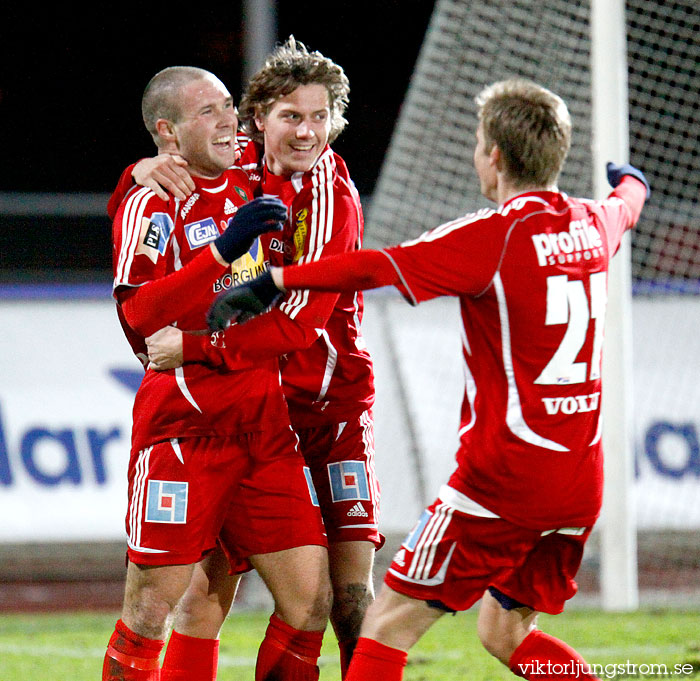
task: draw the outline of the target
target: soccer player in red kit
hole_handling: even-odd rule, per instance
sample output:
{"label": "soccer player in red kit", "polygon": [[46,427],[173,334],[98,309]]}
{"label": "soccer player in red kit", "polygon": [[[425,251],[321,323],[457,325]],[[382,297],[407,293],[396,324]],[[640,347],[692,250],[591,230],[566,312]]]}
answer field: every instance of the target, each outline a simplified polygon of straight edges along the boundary
{"label": "soccer player in red kit", "polygon": [[[339,295],[334,293],[290,294],[268,313],[246,324],[230,326],[214,346],[206,339],[169,327],[148,339],[149,355],[154,368],[168,368],[200,362],[217,367],[281,356],[282,383],[293,426],[314,483],[329,540],[330,572],[334,595],[331,620],[339,642],[343,674],[347,668],[366,608],[373,598],[372,568],[375,550],[384,542],[378,530],[379,486],[375,475],[372,407],[374,396],[372,364],[361,334],[362,295],[354,292]],[[248,143],[238,164],[248,172],[255,194],[282,198],[290,215],[282,234],[271,239],[270,260],[276,265],[299,263],[360,249],[363,231],[362,206],[344,162],[329,146],[344,129],[349,85],[341,66],[291,38],[269,55],[264,66],[252,78],[241,102],[241,119]],[[191,679],[211,679],[191,663],[190,646],[214,645],[227,609],[208,606],[210,594],[216,589],[222,601],[233,598],[233,583],[209,573],[217,588],[206,579],[195,579],[186,596],[165,659],[163,673],[171,674],[171,653],[182,673],[186,667]],[[131,173],[147,186],[160,177],[159,173],[178,170],[161,159],[147,159],[129,170],[123,181],[131,185]],[[184,184],[181,196],[186,196],[191,188]],[[275,615],[269,625],[278,627]],[[174,193],[179,187],[167,183]]]}
{"label": "soccer player in red kit", "polygon": [[[103,668],[102,681],[155,681],[161,678],[159,659],[170,618],[203,558],[212,554],[218,537],[225,532],[228,547],[259,569],[284,613],[285,625],[299,639],[323,637],[331,599],[325,534],[320,513],[315,506],[281,389],[278,360],[273,358],[214,369],[197,363],[165,372],[147,368],[134,402],[127,517],[128,566],[122,615],[109,642]],[[253,199],[246,174],[233,168],[238,120],[233,100],[222,82],[208,71],[190,67],[170,67],[154,75],[143,93],[142,108],[144,123],[161,151],[175,151],[187,160],[196,190],[187,201],[164,201],[147,188],[134,187],[121,201],[113,222],[114,290],[120,321],[135,354],[147,362],[145,338],[168,323],[208,337],[205,314],[222,281],[264,270],[269,232],[280,228],[287,216],[286,206],[276,198]],[[260,647],[258,679],[318,679],[317,652],[310,646],[303,661],[268,635]],[[265,519],[284,538],[270,542],[254,503],[261,494],[275,502],[280,517]],[[239,519],[245,512],[260,524],[255,532]],[[278,665],[281,657],[290,658],[292,667]],[[244,507],[235,505],[244,494],[250,503]]]}
{"label": "soccer player in red kit", "polygon": [[316,263],[271,270],[254,281],[219,296],[209,317],[218,326],[238,310],[255,311],[283,290],[353,291],[393,284],[411,304],[446,295],[459,298],[463,327],[462,344],[466,379],[455,471],[395,555],[380,595],[368,611],[346,681],[401,680],[409,649],[443,613],[465,610],[481,598],[477,632],[485,648],[518,675],[530,679],[595,678],[574,649],[536,628],[537,612],[559,613],[577,589],[575,579],[585,542],[600,511],[603,481],[600,420],[602,343],[609,260],[618,248],[623,234],[638,221],[649,187],[642,173],[631,165],[608,165],[608,178],[614,189],[604,202],[572,198],[558,191],[556,183],[570,144],[571,124],[567,109],[560,97],[526,80],[509,80],[492,84],[477,97],[479,116],[474,161],[484,195],[499,205],[450,221],[409,242],[391,248],[336,256]]}

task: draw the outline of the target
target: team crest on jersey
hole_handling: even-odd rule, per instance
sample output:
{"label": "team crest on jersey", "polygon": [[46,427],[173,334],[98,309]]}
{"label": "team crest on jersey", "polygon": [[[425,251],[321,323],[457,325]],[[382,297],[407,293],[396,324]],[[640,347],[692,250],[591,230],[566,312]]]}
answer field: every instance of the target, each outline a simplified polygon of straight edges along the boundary
{"label": "team crest on jersey", "polygon": [[174,227],[173,221],[167,213],[155,213],[149,218],[144,218],[142,222],[139,239],[139,244],[135,253],[146,255],[152,262],[156,262],[159,254],[164,255],[166,246]]}
{"label": "team crest on jersey", "polygon": [[145,522],[177,524],[186,524],[188,497],[188,482],[149,480],[147,492]]}
{"label": "team crest on jersey", "polygon": [[308,226],[306,220],[308,216],[308,209],[304,208],[296,214],[295,225],[295,230],[293,239],[295,251],[293,261],[296,262],[300,259],[304,251],[304,246],[308,232]]}
{"label": "team crest on jersey", "polygon": [[331,488],[332,502],[352,500],[370,500],[369,485],[367,474],[363,462],[353,460],[331,463],[327,467]]}
{"label": "team crest on jersey", "polygon": [[246,192],[241,188],[237,186],[234,186],[234,189],[239,196],[245,201],[249,201],[248,196]]}
{"label": "team crest on jersey", "polygon": [[187,224],[184,227],[185,234],[189,245],[191,249],[195,249],[207,244],[214,240],[219,236],[219,232],[215,222],[211,217],[199,221]]}

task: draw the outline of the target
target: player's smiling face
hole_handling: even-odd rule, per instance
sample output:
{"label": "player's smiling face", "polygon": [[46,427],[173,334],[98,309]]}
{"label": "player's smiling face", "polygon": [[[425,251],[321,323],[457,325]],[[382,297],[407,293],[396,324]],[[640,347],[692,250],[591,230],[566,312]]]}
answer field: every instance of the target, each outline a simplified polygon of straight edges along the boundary
{"label": "player's smiling face", "polygon": [[256,125],[264,136],[265,158],[269,170],[276,175],[289,176],[297,172],[305,172],[311,169],[328,142],[331,124],[331,116],[327,90],[322,84],[301,85],[291,93],[275,101],[265,116],[256,117]]}
{"label": "player's smiling face", "polygon": [[217,78],[205,78],[191,82],[182,88],[180,99],[181,118],[173,125],[177,138],[178,152],[189,162],[189,169],[192,174],[204,177],[216,177],[234,163],[236,150],[237,112],[231,96],[225,86]]}

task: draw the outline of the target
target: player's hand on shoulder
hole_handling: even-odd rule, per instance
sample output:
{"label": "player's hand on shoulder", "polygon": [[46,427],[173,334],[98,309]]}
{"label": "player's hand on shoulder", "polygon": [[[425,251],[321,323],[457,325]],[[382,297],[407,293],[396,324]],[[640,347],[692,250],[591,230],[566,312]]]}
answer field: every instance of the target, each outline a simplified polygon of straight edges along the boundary
{"label": "player's hand on shoulder", "polygon": [[210,307],[207,317],[208,328],[213,332],[225,330],[233,322],[242,323],[264,312],[272,306],[282,294],[273,281],[271,273],[268,271],[247,283],[233,288],[218,295]]}
{"label": "player's hand on shoulder", "polygon": [[634,177],[640,181],[645,185],[647,192],[646,194],[647,200],[650,196],[650,186],[645,176],[642,171],[628,163],[619,165],[612,162],[608,162],[606,168],[607,176],[609,184],[614,188],[618,186],[626,174]]}
{"label": "player's hand on shoulder", "polygon": [[136,184],[147,187],[153,191],[158,197],[167,202],[169,198],[168,192],[178,199],[183,200],[190,196],[195,188],[194,182],[187,169],[188,163],[183,157],[173,154],[163,153],[154,157],[143,159],[136,164],[132,172],[132,176]]}

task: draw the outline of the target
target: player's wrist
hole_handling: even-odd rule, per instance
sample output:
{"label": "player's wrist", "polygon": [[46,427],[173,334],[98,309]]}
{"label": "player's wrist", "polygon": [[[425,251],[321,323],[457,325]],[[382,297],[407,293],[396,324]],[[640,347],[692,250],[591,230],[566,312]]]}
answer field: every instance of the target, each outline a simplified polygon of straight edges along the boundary
{"label": "player's wrist", "polygon": [[286,292],[284,285],[284,268],[280,267],[271,267],[269,271],[272,279],[272,281],[279,291]]}
{"label": "player's wrist", "polygon": [[227,267],[230,263],[225,260],[221,254],[214,241],[209,244],[211,252],[213,256],[217,263],[218,263],[222,266]]}

